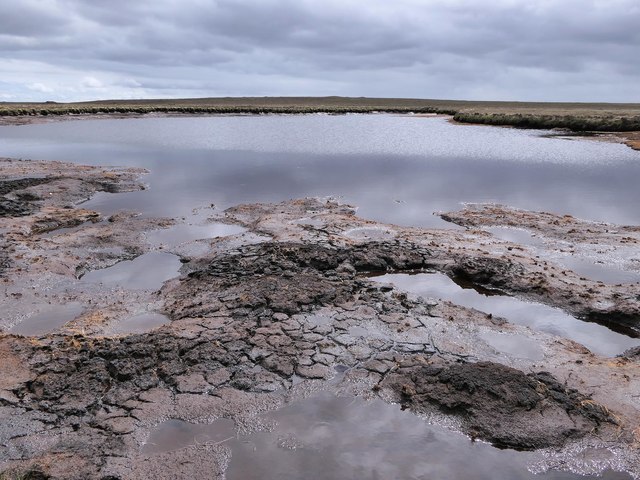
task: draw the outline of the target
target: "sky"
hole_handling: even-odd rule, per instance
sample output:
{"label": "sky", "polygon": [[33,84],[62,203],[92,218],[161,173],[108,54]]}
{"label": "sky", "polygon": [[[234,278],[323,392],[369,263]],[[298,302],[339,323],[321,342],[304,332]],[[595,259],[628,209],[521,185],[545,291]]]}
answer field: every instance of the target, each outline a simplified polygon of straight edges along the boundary
{"label": "sky", "polygon": [[222,96],[358,96],[487,100],[640,102],[640,0],[288,0],[0,0],[0,101],[70,101],[119,98],[176,98]]}

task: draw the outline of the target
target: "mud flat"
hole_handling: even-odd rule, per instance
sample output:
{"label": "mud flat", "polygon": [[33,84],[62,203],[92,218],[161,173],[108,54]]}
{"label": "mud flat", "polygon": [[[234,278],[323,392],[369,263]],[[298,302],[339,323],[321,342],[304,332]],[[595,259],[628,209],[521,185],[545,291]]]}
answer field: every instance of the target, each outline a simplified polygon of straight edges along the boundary
{"label": "mud flat", "polygon": [[[639,253],[637,228],[595,224],[546,214],[495,207],[447,215],[447,219],[471,227],[466,230],[430,230],[382,224],[356,217],[354,208],[330,199],[306,198],[275,204],[238,205],[211,217],[209,221],[242,227],[229,235],[168,245],[148,240],[150,231],[176,226],[177,219],[142,218],[133,213],[120,213],[105,219],[77,204],[93,192],[142,188],[139,170],[89,167],[55,163],[3,161],[2,201],[8,205],[0,218],[3,240],[0,354],[0,470],[6,476],[29,475],[33,478],[223,478],[234,456],[232,441],[270,429],[263,416],[323,391],[394,404],[502,448],[541,452],[537,467],[592,473],[619,471],[640,479],[640,362],[637,348],[612,359],[596,355],[578,343],[442,300],[417,296],[367,278],[371,273],[433,271],[483,287],[557,307],[585,319],[599,322],[637,337],[640,333],[640,302],[637,283],[604,284],[545,259],[543,251],[501,239],[478,227],[486,225],[530,225],[554,240],[545,251],[557,249],[556,241],[571,239],[573,245],[591,245],[595,256],[602,249],[625,260],[619,268],[632,268]],[[86,273],[159,251],[179,257],[182,267],[161,286],[105,284],[81,278]],[[5,332],[34,315],[46,315],[47,305],[83,304],[84,312],[44,334],[25,336]],[[163,315],[149,332],[126,334],[127,321],[146,315]],[[186,431],[186,439],[167,443],[164,431],[177,438]],[[526,342],[528,355],[511,347]],[[296,439],[284,439],[285,448],[295,448]],[[602,455],[584,467],[592,451]],[[201,441],[190,440],[189,431],[201,436]]]}

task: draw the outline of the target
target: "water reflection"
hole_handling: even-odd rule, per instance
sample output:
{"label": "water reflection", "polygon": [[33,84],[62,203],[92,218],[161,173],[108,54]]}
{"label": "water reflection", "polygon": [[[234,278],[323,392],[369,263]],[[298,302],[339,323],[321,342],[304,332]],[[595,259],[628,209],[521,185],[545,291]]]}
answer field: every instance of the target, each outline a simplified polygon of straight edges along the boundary
{"label": "water reflection", "polygon": [[39,312],[29,317],[12,327],[8,332],[22,335],[43,335],[52,331],[75,319],[83,312],[84,308],[81,304],[73,302],[65,305],[42,305]]}
{"label": "water reflection", "polygon": [[174,450],[196,444],[223,442],[235,438],[235,423],[231,420],[222,418],[214,421],[210,424],[196,424],[174,419],[167,420],[154,429],[143,446],[142,452],[148,454],[154,454]]}
{"label": "water reflection", "polygon": [[529,359],[527,360],[538,361],[544,359],[544,354],[540,346],[537,342],[522,335],[505,334],[496,332],[482,332],[479,336],[484,341],[500,353],[505,353],[516,358]]}
{"label": "water reflection", "polygon": [[160,252],[151,252],[139,256],[132,260],[122,261],[110,267],[98,270],[94,270],[87,273],[82,277],[82,282],[100,283],[115,287],[134,289],[158,290],[165,281],[178,275],[178,271],[181,265],[179,257],[171,254]]}
{"label": "water reflection", "polygon": [[[226,444],[232,448],[232,457],[225,476],[229,480],[290,480],[304,478],[323,479],[462,479],[491,480],[498,479],[581,479],[590,478],[568,473],[556,472],[534,475],[526,469],[535,454],[496,449],[482,442],[473,442],[464,436],[430,424],[407,411],[401,411],[399,406],[387,404],[379,400],[370,401],[324,393],[290,405],[264,416],[277,422],[274,431],[255,433]],[[606,472],[602,479],[629,479],[628,475]]]}
{"label": "water reflection", "polygon": [[[609,284],[632,283],[640,282],[640,272],[629,271],[600,263],[596,263],[591,259],[569,254],[559,255],[555,254],[553,261],[578,274],[594,280]],[[497,237],[510,242],[536,247],[544,247],[544,241],[538,236],[533,234],[527,230],[507,227],[489,227],[483,229]]]}
{"label": "water reflection", "polygon": [[147,239],[152,245],[157,246],[163,245],[172,246],[176,246],[182,243],[200,239],[208,239],[238,234],[247,230],[241,226],[218,223],[211,223],[204,225],[191,225],[179,224],[169,228],[151,231],[146,234]]}
{"label": "water reflection", "polygon": [[585,277],[608,284],[636,283],[640,282],[640,272],[622,270],[614,266],[610,266],[600,263],[596,263],[588,258],[584,258],[573,256],[565,255],[554,260],[560,265],[564,265],[567,268]]}
{"label": "water reflection", "polygon": [[148,167],[152,173],[144,179],[151,186],[148,191],[104,196],[86,204],[107,213],[120,209],[137,209],[148,215],[186,216],[196,206],[215,204],[221,208],[241,203],[282,201],[291,198],[334,195],[359,206],[360,216],[404,225],[449,227],[432,212],[459,209],[459,202],[497,202],[521,208],[571,214],[582,218],[626,224],[640,223],[640,191],[635,184],[640,175],[640,154],[621,145],[589,141],[566,141],[539,137],[539,132],[497,128],[451,125],[444,119],[386,115],[352,116],[152,118],[69,122],[0,128],[0,155],[76,161],[86,163],[131,165]]}
{"label": "water reflection", "polygon": [[165,315],[157,313],[143,313],[122,320],[108,330],[110,334],[117,334],[144,333],[166,324],[170,323],[170,319]]}
{"label": "water reflection", "polygon": [[[422,273],[420,274],[387,274],[370,278],[375,281],[394,284],[397,288],[427,297],[439,298],[451,301],[456,304],[472,308],[503,317],[513,323],[529,326],[534,329],[571,339],[585,346],[595,353],[610,356],[614,356],[629,348],[640,345],[640,340],[631,338],[594,323],[581,321],[559,309],[537,303],[524,301],[508,296],[481,293],[471,288],[463,288],[444,274],[436,273]],[[500,341],[500,345],[495,345],[498,350],[506,351],[509,338],[500,338],[493,341]],[[518,348],[514,342],[513,350]]]}

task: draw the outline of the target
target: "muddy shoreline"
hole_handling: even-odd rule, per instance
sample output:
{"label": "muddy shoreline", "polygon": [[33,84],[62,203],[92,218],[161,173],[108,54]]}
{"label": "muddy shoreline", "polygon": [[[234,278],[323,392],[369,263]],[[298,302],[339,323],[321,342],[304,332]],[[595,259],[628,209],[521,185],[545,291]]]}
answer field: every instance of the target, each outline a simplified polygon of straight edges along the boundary
{"label": "muddy shoreline", "polygon": [[[366,398],[380,398],[421,414],[435,413],[454,419],[462,433],[503,447],[524,450],[550,449],[557,455],[593,448],[614,449],[616,461],[600,465],[640,476],[640,364],[636,350],[615,358],[597,356],[580,344],[445,301],[415,296],[367,278],[372,273],[436,271],[481,287],[555,306],[586,320],[599,322],[638,338],[640,334],[640,301],[637,284],[607,284],[586,278],[547,259],[566,247],[588,252],[594,261],[618,255],[620,268],[638,270],[640,227],[589,223],[574,218],[493,205],[474,206],[441,215],[466,230],[405,228],[358,218],[354,208],[331,199],[306,198],[274,204],[248,204],[209,214],[209,221],[243,227],[241,233],[162,247],[149,241],[150,233],[177,225],[180,219],[140,217],[133,212],[122,212],[106,218],[81,206],[96,191],[118,192],[144,188],[142,170],[80,166],[71,163],[3,160],[0,187],[3,256],[0,262],[1,307],[0,368],[0,471],[9,476],[31,472],[32,478],[169,478],[180,476],[223,477],[230,453],[224,444],[192,445],[179,450],[156,453],[143,449],[153,428],[169,418],[205,424],[229,418],[239,431],[257,429],[256,417],[318,389],[329,388]],[[180,258],[181,270],[159,288],[128,288],[120,283],[109,287],[84,281],[84,274],[159,251]],[[82,313],[45,334],[25,336],[9,333],[38,308],[71,303],[83,305]],[[532,229],[548,240],[537,250],[496,237],[482,228],[496,225]],[[132,316],[152,312],[164,314],[171,322],[145,333],[113,334],[113,328]],[[502,351],[485,339],[497,336],[535,342],[538,355],[529,357]]]}
{"label": "muddy shoreline", "polygon": [[[621,143],[634,150],[640,150],[640,131],[626,131],[622,132],[614,131],[576,131],[566,128],[556,128],[551,129],[552,133],[544,136],[550,138],[579,139],[586,139],[605,142]],[[494,125],[472,120],[466,121],[462,121],[453,117],[455,116],[449,116],[449,122],[455,125],[463,126],[468,125],[477,125],[491,127],[507,128],[538,129],[545,130],[550,128],[540,127],[523,127],[511,125],[507,123]]]}

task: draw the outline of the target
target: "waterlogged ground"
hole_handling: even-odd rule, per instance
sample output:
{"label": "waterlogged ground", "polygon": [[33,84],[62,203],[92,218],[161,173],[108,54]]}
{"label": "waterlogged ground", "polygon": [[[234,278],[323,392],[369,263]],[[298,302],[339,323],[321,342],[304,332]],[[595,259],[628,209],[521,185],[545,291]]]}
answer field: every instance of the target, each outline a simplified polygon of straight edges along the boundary
{"label": "waterlogged ground", "polygon": [[[402,290],[430,298],[444,299],[460,305],[486,312],[504,318],[510,322],[527,326],[531,328],[574,340],[590,349],[594,353],[607,356],[615,356],[628,349],[640,345],[640,340],[611,330],[605,326],[577,319],[561,309],[535,302],[522,300],[499,292],[480,288],[474,289],[472,285],[461,286],[445,274],[435,273],[392,273],[371,277],[375,281],[391,284]],[[534,345],[532,346],[527,342],[518,342],[513,339],[502,342],[504,348],[509,348],[518,355],[538,356],[541,350]]]}
{"label": "waterlogged ground", "polygon": [[[575,478],[599,474],[608,479],[640,478],[640,432],[639,335],[640,222],[634,177],[640,172],[640,154],[621,145],[540,137],[544,132],[451,125],[445,119],[382,115],[338,116],[284,116],[95,120],[0,128],[0,155],[67,160],[96,165],[3,161],[0,276],[2,282],[0,358],[0,470],[21,474],[29,471],[58,478],[301,478]],[[336,199],[285,200],[295,197],[335,195]],[[138,168],[108,169],[106,163]]]}

